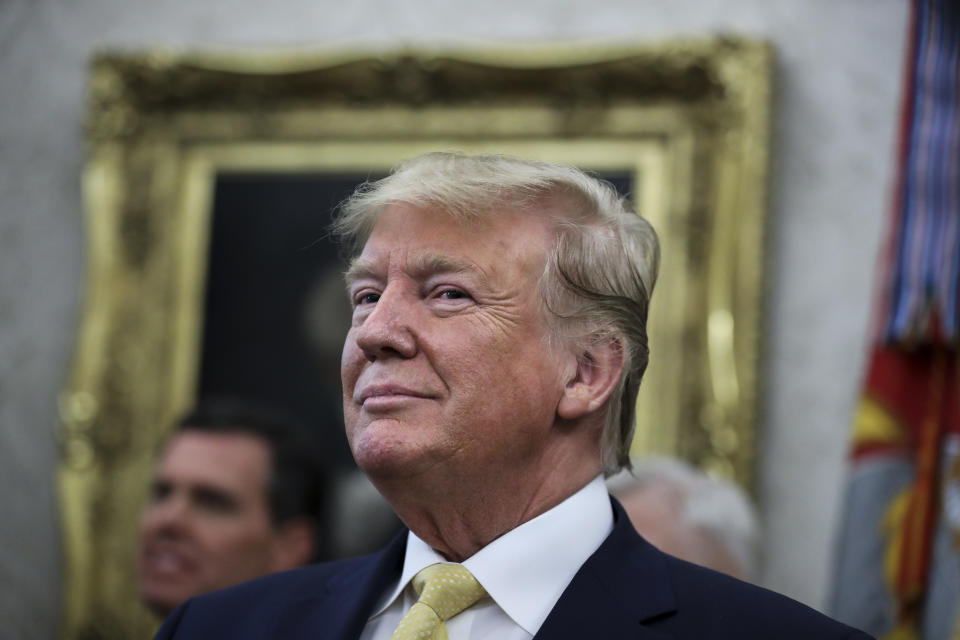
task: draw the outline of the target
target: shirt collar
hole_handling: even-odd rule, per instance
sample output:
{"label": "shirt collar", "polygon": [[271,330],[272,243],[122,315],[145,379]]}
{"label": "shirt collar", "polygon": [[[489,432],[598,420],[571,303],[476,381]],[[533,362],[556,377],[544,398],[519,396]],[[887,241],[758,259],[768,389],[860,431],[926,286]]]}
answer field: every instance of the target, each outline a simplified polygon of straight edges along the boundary
{"label": "shirt collar", "polygon": [[[490,596],[509,617],[533,637],[578,570],[614,528],[612,510],[602,477],[598,476],[584,487],[551,509],[501,536],[462,563],[474,575]],[[416,573],[427,566],[446,560],[413,533],[409,532],[403,569],[400,579],[384,599],[374,615],[378,615],[397,598]]]}

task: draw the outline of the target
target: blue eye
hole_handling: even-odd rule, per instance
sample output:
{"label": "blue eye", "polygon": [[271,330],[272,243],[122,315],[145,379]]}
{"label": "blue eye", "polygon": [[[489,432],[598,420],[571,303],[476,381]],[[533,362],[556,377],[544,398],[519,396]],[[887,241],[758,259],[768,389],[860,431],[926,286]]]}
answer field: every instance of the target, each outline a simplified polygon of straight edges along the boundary
{"label": "blue eye", "polygon": [[369,304],[375,303],[380,299],[380,294],[374,293],[367,293],[358,297],[356,301],[356,305]]}
{"label": "blue eye", "polygon": [[441,292],[440,296],[446,299],[451,299],[449,300],[468,298],[467,294],[462,291],[453,289],[449,289]]}

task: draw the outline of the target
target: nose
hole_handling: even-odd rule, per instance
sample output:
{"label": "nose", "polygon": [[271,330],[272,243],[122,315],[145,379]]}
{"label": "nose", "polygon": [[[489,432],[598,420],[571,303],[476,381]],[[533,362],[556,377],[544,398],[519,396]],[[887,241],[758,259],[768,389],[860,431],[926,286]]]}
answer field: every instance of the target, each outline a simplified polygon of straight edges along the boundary
{"label": "nose", "polygon": [[188,512],[189,508],[186,501],[178,496],[172,495],[147,506],[143,516],[143,528],[157,533],[169,534],[178,532],[185,528],[188,520]]}
{"label": "nose", "polygon": [[416,310],[415,300],[411,300],[410,294],[401,291],[399,287],[388,287],[383,292],[378,300],[362,319],[354,331],[354,338],[357,345],[371,363],[379,359],[395,357],[404,359],[413,357],[418,350],[414,330]]}

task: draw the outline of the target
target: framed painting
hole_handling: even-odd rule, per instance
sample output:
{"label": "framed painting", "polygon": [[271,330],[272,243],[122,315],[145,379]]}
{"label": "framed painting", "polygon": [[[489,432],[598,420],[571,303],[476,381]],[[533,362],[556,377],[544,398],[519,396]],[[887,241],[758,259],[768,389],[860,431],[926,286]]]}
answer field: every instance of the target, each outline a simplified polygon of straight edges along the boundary
{"label": "framed painting", "polygon": [[771,51],[765,43],[726,38],[638,47],[580,48],[527,47],[494,50],[246,54],[145,52],[103,53],[92,59],[86,132],[89,147],[84,182],[89,274],[70,380],[61,397],[60,476],[66,564],[63,636],[71,639],[147,637],[157,624],[137,602],[134,564],[137,518],[146,496],[154,455],[176,417],[205,395],[242,395],[283,407],[309,426],[329,451],[330,465],[348,472],[351,464],[341,426],[338,354],[350,315],[340,279],[343,260],[325,231],[333,208],[360,182],[383,175],[404,158],[440,149],[500,153],[574,164],[609,179],[651,220],[661,236],[663,260],[650,318],[651,363],[639,396],[634,451],[671,453],[750,487],[757,429],[766,191],[771,93]]}

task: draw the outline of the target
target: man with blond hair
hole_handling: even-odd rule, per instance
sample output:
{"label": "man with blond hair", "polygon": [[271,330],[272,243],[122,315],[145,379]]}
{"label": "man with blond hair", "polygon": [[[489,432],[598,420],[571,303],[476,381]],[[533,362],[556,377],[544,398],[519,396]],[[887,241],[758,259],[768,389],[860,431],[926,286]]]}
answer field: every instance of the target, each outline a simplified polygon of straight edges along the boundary
{"label": "man with blond hair", "polygon": [[433,153],[408,161],[383,180],[361,187],[343,206],[335,228],[354,252],[346,277],[354,315],[341,358],[346,433],[356,461],[408,527],[381,553],[278,575],[185,603],[166,622],[159,638],[273,638],[393,640],[428,638],[517,640],[535,638],[696,638],[861,639],[863,635],[785,598],[667,556],[641,539],[603,485],[603,477],[627,464],[637,391],[648,360],[646,321],[659,261],[657,237],[648,222],[628,210],[612,187],[572,167],[502,157]]}

